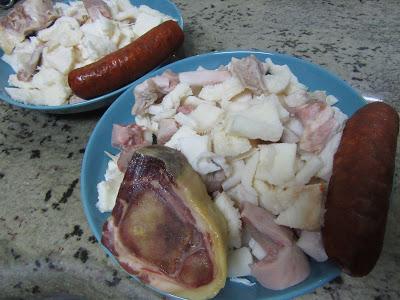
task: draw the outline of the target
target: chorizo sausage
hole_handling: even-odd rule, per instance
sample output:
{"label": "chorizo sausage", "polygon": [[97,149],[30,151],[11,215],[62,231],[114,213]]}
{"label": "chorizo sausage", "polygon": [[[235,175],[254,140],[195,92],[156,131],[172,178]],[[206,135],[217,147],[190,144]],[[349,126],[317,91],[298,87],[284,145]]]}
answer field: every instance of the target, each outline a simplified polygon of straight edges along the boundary
{"label": "chorizo sausage", "polygon": [[365,106],[358,111],[347,121],[339,147],[334,157],[333,172],[329,183],[324,224],[322,231],[323,242],[328,256],[342,267],[345,272],[353,276],[365,276],[373,269],[379,257],[382,248],[394,172],[397,138],[399,126],[399,117],[396,111],[385,103],[373,103]]}
{"label": "chorizo sausage", "polygon": [[117,89],[135,80],[156,67],[166,59],[183,43],[184,35],[182,30],[176,22],[169,20],[152,29],[128,45],[116,51],[109,54],[95,62],[86,66],[72,70],[68,75],[68,83],[74,94],[84,99],[90,99],[99,96]]}

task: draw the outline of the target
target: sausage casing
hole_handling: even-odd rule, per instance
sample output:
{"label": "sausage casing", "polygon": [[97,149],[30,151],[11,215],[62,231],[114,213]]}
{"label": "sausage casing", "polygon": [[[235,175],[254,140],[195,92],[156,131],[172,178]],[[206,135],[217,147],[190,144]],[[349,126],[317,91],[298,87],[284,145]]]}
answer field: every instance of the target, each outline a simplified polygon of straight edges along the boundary
{"label": "sausage casing", "polygon": [[135,80],[156,67],[164,61],[183,43],[184,35],[182,30],[176,22],[171,20],[163,23],[149,31],[128,45],[116,51],[109,54],[95,62],[86,66],[72,70],[68,76],[68,82],[74,94],[84,99],[90,99],[99,96],[117,89]]}
{"label": "sausage casing", "polygon": [[347,121],[339,147],[334,157],[333,170],[328,189],[325,218],[322,233],[325,249],[329,257],[340,265],[345,272],[353,276],[364,276],[372,270],[378,259],[382,248],[394,172],[397,138],[399,126],[399,117],[396,111],[385,103],[373,103],[365,106],[358,111]]}

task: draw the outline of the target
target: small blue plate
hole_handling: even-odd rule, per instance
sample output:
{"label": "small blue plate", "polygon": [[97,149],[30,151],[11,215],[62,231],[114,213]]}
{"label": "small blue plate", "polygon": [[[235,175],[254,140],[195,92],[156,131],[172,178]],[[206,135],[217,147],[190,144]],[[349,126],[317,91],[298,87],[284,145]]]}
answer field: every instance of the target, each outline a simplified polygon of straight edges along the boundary
{"label": "small blue plate", "polygon": [[[134,83],[134,82],[116,90],[106,94],[80,103],[59,105],[59,106],[34,105],[30,104],[26,104],[12,99],[6,92],[4,88],[9,86],[8,83],[8,79],[11,74],[15,73],[9,65],[0,59],[0,95],[0,99],[13,105],[27,109],[36,110],[47,113],[62,114],[67,114],[83,112],[97,109],[109,105],[124,91]],[[179,26],[183,29],[183,19],[179,10],[174,3],[168,0],[129,0],[134,6],[146,5],[165,14],[170,16],[178,22]],[[68,3],[73,1],[71,0],[62,0],[57,2],[63,2]],[[0,58],[5,54],[0,49]]]}
{"label": "small blue plate", "polygon": [[[132,89],[138,84],[149,78],[160,74],[169,68],[175,72],[180,72],[194,70],[200,66],[210,69],[215,69],[230,62],[232,57],[242,58],[252,54],[262,61],[269,57],[276,64],[287,64],[300,81],[312,90],[325,90],[329,94],[336,96],[340,101],[336,104],[346,115],[351,115],[361,107],[366,104],[362,97],[341,79],[316,65],[296,58],[280,54],[268,53],[253,51],[232,51],[230,52],[217,52],[190,57],[173,63],[146,75],[137,81],[124,92],[107,110],[97,124],[88,142],[83,160],[81,172],[81,197],[84,210],[90,226],[97,240],[101,241],[102,225],[110,214],[99,212],[95,205],[98,197],[96,187],[97,183],[103,180],[109,158],[105,155],[104,150],[116,155],[117,151],[111,145],[112,124],[117,123],[127,124],[133,122],[135,118],[130,114],[134,99]],[[318,263],[311,260],[311,275],[303,282],[293,287],[280,291],[274,291],[264,288],[251,277],[247,277],[248,282],[241,282],[236,279],[228,279],[225,288],[217,295],[216,299],[234,300],[239,299],[255,300],[264,299],[290,299],[300,295],[308,293],[340,275],[340,269],[331,262]],[[104,251],[111,256],[109,251],[103,247]]]}

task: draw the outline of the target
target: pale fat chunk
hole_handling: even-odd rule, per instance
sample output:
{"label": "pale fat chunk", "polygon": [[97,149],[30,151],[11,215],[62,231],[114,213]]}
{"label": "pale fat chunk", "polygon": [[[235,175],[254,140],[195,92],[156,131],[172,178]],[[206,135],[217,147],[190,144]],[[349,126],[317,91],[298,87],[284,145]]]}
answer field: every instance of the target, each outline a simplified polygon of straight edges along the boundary
{"label": "pale fat chunk", "polygon": [[257,167],[259,159],[259,151],[256,151],[251,157],[246,160],[246,164],[242,172],[241,181],[242,185],[244,186],[246,190],[250,191],[254,194],[257,194],[256,190],[254,190],[253,185],[253,181]]}
{"label": "pale fat chunk", "polygon": [[96,206],[102,213],[106,212],[110,212],[114,208],[119,189],[123,179],[124,175],[118,168],[115,160],[109,160],[107,168],[105,175],[105,180],[100,182],[97,186],[98,194],[98,203],[97,201]]}
{"label": "pale fat chunk", "polygon": [[161,103],[162,107],[165,109],[177,109],[181,103],[181,99],[182,100],[187,97],[193,95],[193,93],[189,85],[188,85],[184,83],[179,83],[175,88],[164,97]]}
{"label": "pale fat chunk", "polygon": [[244,86],[241,83],[238,78],[234,77],[230,77],[230,78],[219,84],[211,85],[204,86],[200,92],[198,96],[202,99],[210,101],[217,101],[215,102],[224,101],[228,101],[245,90]]}
{"label": "pale fat chunk", "polygon": [[156,16],[145,13],[139,13],[134,26],[133,29],[136,35],[140,36],[144,34],[153,28],[161,24],[162,20],[160,16]]}
{"label": "pale fat chunk", "polygon": [[197,106],[195,110],[194,110],[188,115],[197,122],[197,130],[201,132],[202,131],[207,131],[213,128],[213,127],[217,122],[223,113],[222,109],[212,105],[202,103]]}
{"label": "pale fat chunk", "polygon": [[194,170],[203,175],[217,171],[221,169],[221,167],[212,161],[212,154],[210,151],[210,141],[208,136],[194,135],[196,136],[184,137],[178,140],[180,150],[185,156],[188,160]]}
{"label": "pale fat chunk", "polygon": [[312,177],[316,176],[317,172],[324,166],[323,161],[317,156],[313,156],[308,160],[307,160],[305,164],[296,175],[295,179],[296,183],[303,185],[307,184],[310,180]]}
{"label": "pale fat chunk", "polygon": [[38,39],[42,41],[47,43],[50,48],[55,47],[59,45],[66,47],[70,47],[74,46],[79,45],[83,36],[80,26],[79,22],[75,18],[69,17],[64,16],[56,20],[54,24],[50,27],[46,29],[39,31],[37,35]]}
{"label": "pale fat chunk", "polygon": [[252,139],[260,139],[266,141],[271,141],[276,142],[281,138],[283,131],[283,127],[275,104],[270,101],[258,103],[243,111],[229,116],[227,120],[227,132],[231,134]]}
{"label": "pale fat chunk", "polygon": [[287,226],[293,228],[311,231],[316,231],[320,229],[322,218],[323,210],[323,192],[325,188],[323,184],[313,184],[304,186],[298,198],[289,208],[282,212],[280,214],[275,221],[277,224]]}
{"label": "pale fat chunk", "polygon": [[63,74],[67,74],[72,68],[74,64],[75,57],[74,56],[74,51],[72,47],[66,47],[60,46],[50,51],[48,47],[44,48],[42,56],[42,63],[44,67],[53,68],[57,70]]}
{"label": "pale fat chunk", "polygon": [[234,203],[225,192],[221,192],[223,193],[218,194],[215,199],[215,203],[218,208],[224,216],[228,224],[229,236],[229,248],[240,248],[241,244],[241,235],[242,223],[240,217],[240,213],[238,209],[234,205]]}
{"label": "pale fat chunk", "polygon": [[253,258],[250,251],[248,247],[242,247],[242,248],[231,251],[228,256],[228,276],[230,277],[234,277],[247,276],[251,275],[251,271],[250,266],[253,262]]}
{"label": "pale fat chunk", "polygon": [[246,202],[246,201],[251,203],[255,205],[258,205],[258,196],[254,189],[250,190],[246,189],[243,184],[239,184],[234,187],[226,191],[229,196],[236,202],[240,204]]}
{"label": "pale fat chunk", "polygon": [[170,139],[169,141],[165,143],[165,146],[179,150],[181,150],[180,148],[179,139],[187,137],[196,136],[197,136],[196,132],[192,129],[191,128],[186,126],[181,126]]}
{"label": "pale fat chunk", "polygon": [[233,157],[246,152],[251,149],[251,145],[248,139],[231,135],[227,133],[224,129],[220,127],[216,127],[211,133],[213,144],[213,149],[216,154],[224,156]]}
{"label": "pale fat chunk", "polygon": [[260,145],[260,158],[255,177],[260,180],[266,181],[271,184],[278,185],[283,185],[294,179],[295,165],[297,144],[278,143],[276,144],[264,145]]}

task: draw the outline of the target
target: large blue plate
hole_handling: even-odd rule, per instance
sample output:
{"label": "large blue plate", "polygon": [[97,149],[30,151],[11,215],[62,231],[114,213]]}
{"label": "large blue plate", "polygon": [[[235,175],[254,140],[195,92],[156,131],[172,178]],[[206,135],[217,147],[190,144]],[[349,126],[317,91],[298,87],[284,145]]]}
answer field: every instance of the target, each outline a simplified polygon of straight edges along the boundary
{"label": "large blue plate", "polygon": [[[9,75],[15,73],[9,65],[0,59],[0,99],[13,105],[27,109],[36,110],[48,113],[65,114],[76,113],[93,110],[109,105],[124,91],[134,83],[134,82],[116,90],[106,94],[80,103],[72,104],[68,104],[57,106],[51,106],[27,104],[14,100],[6,93],[4,88],[9,86],[8,81]],[[176,20],[182,29],[183,27],[183,19],[178,9],[173,2],[166,0],[129,0],[134,6],[146,5],[163,13],[170,16]],[[71,0],[61,0],[60,2],[64,2],[68,3],[73,1]],[[0,50],[0,58],[4,54],[2,50]]]}
{"label": "large blue plate", "polygon": [[[113,123],[121,123],[125,124],[133,122],[133,118],[130,113],[134,100],[132,92],[134,86],[153,76],[160,74],[167,69],[177,72],[193,70],[200,66],[210,69],[217,69],[220,65],[229,63],[232,57],[239,58],[254,54],[260,61],[270,57],[275,64],[287,64],[300,81],[312,90],[324,90],[340,99],[338,106],[345,114],[351,115],[366,103],[361,96],[347,84],[336,76],[318,66],[302,60],[288,56],[279,54],[250,51],[234,51],[228,52],[211,53],[187,58],[164,67],[144,76],[130,87],[109,107],[100,120],[94,130],[87,145],[82,165],[81,176],[81,196],[84,210],[91,228],[99,242],[101,238],[102,225],[109,215],[100,213],[96,208],[97,196],[96,184],[103,180],[108,160],[103,151],[114,153],[118,152],[110,144]],[[225,287],[215,299],[289,299],[307,293],[337,277],[340,273],[339,268],[330,262],[320,263],[311,260],[311,275],[302,283],[288,289],[277,291],[268,290],[259,285],[253,278],[249,277],[247,283],[239,282],[235,279],[228,279]],[[110,252],[103,247],[108,254],[112,256]]]}

